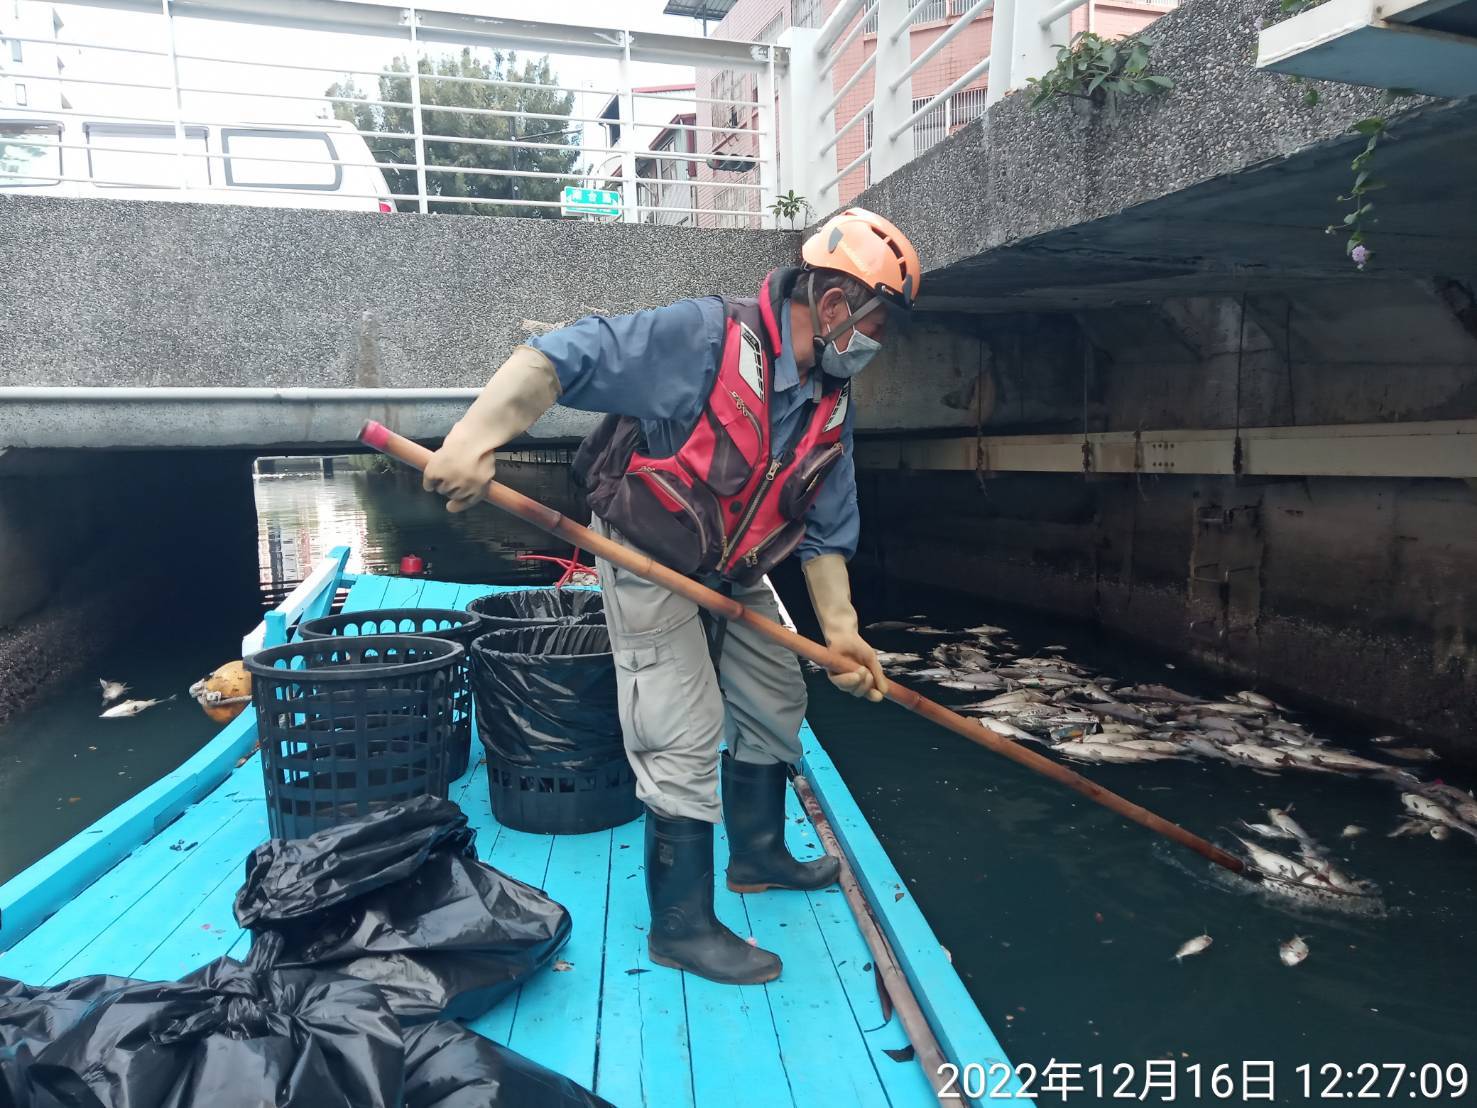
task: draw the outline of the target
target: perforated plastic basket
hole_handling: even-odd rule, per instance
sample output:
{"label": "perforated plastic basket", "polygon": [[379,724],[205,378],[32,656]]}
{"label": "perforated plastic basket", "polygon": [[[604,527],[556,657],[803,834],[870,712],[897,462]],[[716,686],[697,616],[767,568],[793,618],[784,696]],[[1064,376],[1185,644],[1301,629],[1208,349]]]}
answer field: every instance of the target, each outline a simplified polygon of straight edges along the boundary
{"label": "perforated plastic basket", "polygon": [[582,587],[556,588],[511,589],[479,597],[468,604],[468,610],[483,617],[483,632],[544,623],[604,624],[603,594],[597,590]]}
{"label": "perforated plastic basket", "polygon": [[446,748],[453,729],[452,695],[465,654],[463,647],[446,639],[408,635],[335,636],[269,648],[244,660],[250,673],[261,748],[270,833],[275,838],[299,838],[421,795],[447,796]]}
{"label": "perforated plastic basket", "polygon": [[[305,640],[336,636],[353,636],[394,633],[431,636],[450,640],[466,647],[487,629],[481,616],[474,612],[450,609],[420,608],[394,608],[341,613],[304,622],[299,627],[299,634]],[[464,655],[452,693],[453,729],[447,748],[448,763],[447,772],[448,781],[454,781],[465,773],[468,767],[471,747],[472,703],[467,656]]]}

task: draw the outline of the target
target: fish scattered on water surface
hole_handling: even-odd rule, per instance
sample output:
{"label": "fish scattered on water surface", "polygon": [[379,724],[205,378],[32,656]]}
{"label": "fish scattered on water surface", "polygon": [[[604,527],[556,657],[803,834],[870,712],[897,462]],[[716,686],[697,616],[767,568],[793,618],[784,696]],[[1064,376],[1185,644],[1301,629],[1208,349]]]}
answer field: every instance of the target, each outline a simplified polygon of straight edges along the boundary
{"label": "fish scattered on water surface", "polygon": [[1213,941],[1207,932],[1186,941],[1178,948],[1173,957],[1176,962],[1182,962],[1184,958],[1198,954],[1209,948]]}
{"label": "fish scattered on water surface", "polygon": [[1366,833],[1366,828],[1355,824],[1350,824],[1345,826],[1341,832],[1341,838],[1348,839],[1357,837]]}
{"label": "fish scattered on water surface", "polygon": [[1399,758],[1406,761],[1421,762],[1426,762],[1438,760],[1440,756],[1437,752],[1429,748],[1402,747],[1386,746],[1383,752],[1390,756]]}
{"label": "fish scattered on water surface", "polygon": [[1308,957],[1309,949],[1305,940],[1299,936],[1294,937],[1279,944],[1279,957],[1282,964],[1289,967],[1298,965]]}
{"label": "fish scattered on water surface", "polygon": [[1311,837],[1303,827],[1289,814],[1292,808],[1290,803],[1286,809],[1268,809],[1268,815],[1274,825],[1288,836],[1304,842],[1312,842]]}
{"label": "fish scattered on water surface", "polygon": [[103,704],[106,705],[121,699],[130,690],[131,686],[123,682],[109,681],[100,678],[99,683]]}
{"label": "fish scattered on water surface", "polygon": [[107,709],[101,713],[99,718],[124,718],[137,715],[150,708],[177,699],[174,695],[165,698],[146,700],[128,700]]}
{"label": "fish scattered on water surface", "polygon": [[1261,823],[1252,823],[1242,820],[1240,822],[1242,826],[1265,838],[1274,839],[1289,839],[1294,837],[1293,833],[1283,830],[1282,828]]}

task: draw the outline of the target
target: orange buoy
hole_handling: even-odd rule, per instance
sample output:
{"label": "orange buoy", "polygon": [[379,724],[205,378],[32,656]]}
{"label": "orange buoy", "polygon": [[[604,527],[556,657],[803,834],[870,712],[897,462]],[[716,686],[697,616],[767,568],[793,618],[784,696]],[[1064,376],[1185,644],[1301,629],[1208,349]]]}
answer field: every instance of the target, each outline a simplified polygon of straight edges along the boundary
{"label": "orange buoy", "polygon": [[251,693],[251,677],[241,661],[237,660],[221,666],[208,676],[192,685],[189,691],[212,721],[224,724],[236,718],[250,701]]}

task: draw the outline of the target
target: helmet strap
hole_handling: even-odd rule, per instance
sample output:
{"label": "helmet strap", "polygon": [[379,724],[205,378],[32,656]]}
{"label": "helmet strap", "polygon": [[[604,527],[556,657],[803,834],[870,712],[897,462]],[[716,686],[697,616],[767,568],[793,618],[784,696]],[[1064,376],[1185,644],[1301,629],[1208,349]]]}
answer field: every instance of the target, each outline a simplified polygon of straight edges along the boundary
{"label": "helmet strap", "polygon": [[844,320],[829,331],[822,334],[818,330],[820,323],[817,305],[814,295],[814,282],[817,275],[813,270],[807,285],[807,305],[811,316],[813,340],[823,345],[833,340],[882,304],[881,298],[875,295],[854,311]]}

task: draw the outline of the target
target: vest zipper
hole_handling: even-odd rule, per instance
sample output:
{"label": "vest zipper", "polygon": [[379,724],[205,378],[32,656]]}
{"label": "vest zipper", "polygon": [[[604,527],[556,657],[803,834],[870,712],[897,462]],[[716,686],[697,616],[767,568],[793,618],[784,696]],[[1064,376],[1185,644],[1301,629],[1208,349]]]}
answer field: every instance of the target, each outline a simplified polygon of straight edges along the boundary
{"label": "vest zipper", "polygon": [[700,516],[679,491],[664,475],[650,466],[640,466],[639,471],[646,474],[666,491],[671,498],[676,501],[695,524],[702,549],[708,549],[708,540],[706,529]]}
{"label": "vest zipper", "polygon": [[729,394],[740,415],[744,416],[750,424],[758,440],[762,444],[764,440],[757,417],[751,412],[742,398],[735,390],[729,390]]}
{"label": "vest zipper", "polygon": [[772,459],[761,484],[744,515],[741,519],[724,547],[720,563],[720,568],[727,568],[730,556],[751,524],[760,506],[769,487],[783,463],[782,459]]}

